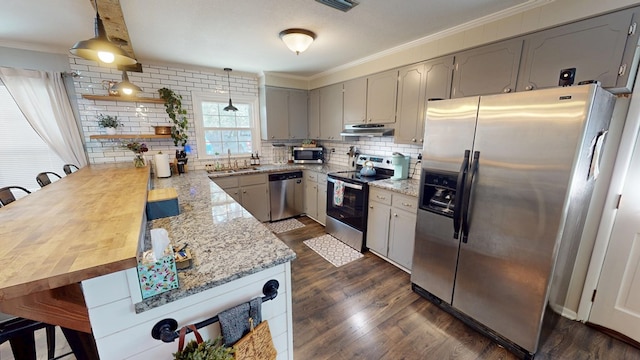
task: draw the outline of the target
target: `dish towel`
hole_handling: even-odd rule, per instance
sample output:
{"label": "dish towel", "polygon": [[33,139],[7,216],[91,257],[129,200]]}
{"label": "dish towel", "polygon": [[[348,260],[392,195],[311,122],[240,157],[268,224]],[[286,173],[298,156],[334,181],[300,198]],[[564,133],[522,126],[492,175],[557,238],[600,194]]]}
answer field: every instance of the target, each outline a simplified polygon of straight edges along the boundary
{"label": "dish towel", "polygon": [[344,197],[344,182],[336,179],[334,185],[333,197],[333,201],[334,205],[338,206],[342,206]]}
{"label": "dish towel", "polygon": [[258,324],[262,322],[261,315],[261,310],[262,298],[258,297],[246,302],[223,311],[218,314],[219,321],[222,335],[225,346],[231,346],[235,343],[250,331],[250,325],[249,318],[252,318],[254,324]]}

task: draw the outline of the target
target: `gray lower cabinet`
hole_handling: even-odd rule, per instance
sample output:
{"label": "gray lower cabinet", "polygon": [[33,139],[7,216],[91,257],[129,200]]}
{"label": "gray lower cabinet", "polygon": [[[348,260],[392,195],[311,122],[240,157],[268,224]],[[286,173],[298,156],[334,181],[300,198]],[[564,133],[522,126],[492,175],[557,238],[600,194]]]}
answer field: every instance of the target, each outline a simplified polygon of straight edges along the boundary
{"label": "gray lower cabinet", "polygon": [[305,212],[308,217],[310,217],[323,225],[326,223],[326,210],[327,182],[327,178],[326,174],[318,173],[308,170],[304,170],[305,204]]}
{"label": "gray lower cabinet", "polygon": [[261,93],[261,136],[263,140],[303,139],[307,138],[308,114],[307,107],[308,101],[307,90],[302,90],[272,87],[266,86]]}
{"label": "gray lower cabinet", "polygon": [[232,198],[262,223],[270,220],[270,207],[269,196],[268,179],[266,174],[253,174],[251,175],[246,175],[223,177],[212,179],[219,186]]}
{"label": "gray lower cabinet", "polygon": [[320,111],[319,115],[320,121],[320,135],[319,139],[326,140],[333,140],[337,141],[342,140],[341,134],[343,127],[343,84],[341,83],[336,84],[320,88]]}
{"label": "gray lower cabinet", "polygon": [[399,70],[398,90],[397,97],[396,128],[394,138],[394,143],[423,144],[424,127],[425,101],[429,99],[448,99],[450,95],[454,62],[454,56],[447,56],[418,64],[405,67]]}
{"label": "gray lower cabinet", "polygon": [[636,29],[639,12],[637,7],[589,19],[532,34],[526,38],[518,81],[517,90],[522,91],[559,86],[561,70],[575,68],[574,84],[582,81],[595,80],[600,81],[603,87],[613,92],[631,92],[636,70],[633,66],[640,29]]}
{"label": "gray lower cabinet", "polygon": [[451,98],[458,98],[470,96],[512,92],[516,90],[518,72],[522,50],[523,40],[519,38],[517,39],[504,41],[455,54],[455,64]]}
{"label": "gray lower cabinet", "polygon": [[373,187],[370,188],[369,205],[367,221],[367,232],[366,245],[371,251],[408,271],[411,269],[414,246],[417,205],[417,198]]}

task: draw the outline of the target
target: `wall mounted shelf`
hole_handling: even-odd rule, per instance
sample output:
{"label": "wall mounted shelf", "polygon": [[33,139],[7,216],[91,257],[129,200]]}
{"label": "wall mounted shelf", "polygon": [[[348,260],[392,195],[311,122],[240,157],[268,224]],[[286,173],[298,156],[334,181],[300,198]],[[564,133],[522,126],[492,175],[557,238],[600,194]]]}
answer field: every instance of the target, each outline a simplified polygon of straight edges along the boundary
{"label": "wall mounted shelf", "polygon": [[108,135],[104,134],[102,135],[90,135],[90,139],[170,139],[172,135],[167,135],[145,134],[124,134]]}
{"label": "wall mounted shelf", "polygon": [[92,100],[105,101],[119,101],[128,102],[149,103],[164,104],[164,100],[159,98],[149,98],[131,97],[100,95],[93,95],[83,94],[82,97],[86,99]]}

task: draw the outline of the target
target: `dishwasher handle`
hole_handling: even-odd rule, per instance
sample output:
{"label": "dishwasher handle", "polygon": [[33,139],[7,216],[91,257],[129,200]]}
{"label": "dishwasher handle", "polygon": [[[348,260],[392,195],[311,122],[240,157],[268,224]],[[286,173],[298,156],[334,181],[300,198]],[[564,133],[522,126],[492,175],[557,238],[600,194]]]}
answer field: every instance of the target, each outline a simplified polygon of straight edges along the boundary
{"label": "dishwasher handle", "polygon": [[[362,185],[358,185],[346,182],[343,181],[344,187],[345,187],[358,190],[362,190],[363,188],[363,186]],[[336,180],[332,178],[328,178],[327,181],[335,184]]]}

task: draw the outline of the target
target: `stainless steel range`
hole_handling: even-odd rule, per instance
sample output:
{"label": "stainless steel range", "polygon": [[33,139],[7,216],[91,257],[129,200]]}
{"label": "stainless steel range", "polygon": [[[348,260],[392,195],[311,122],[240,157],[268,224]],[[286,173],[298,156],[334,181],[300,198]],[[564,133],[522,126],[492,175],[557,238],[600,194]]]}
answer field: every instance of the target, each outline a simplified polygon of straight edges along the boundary
{"label": "stainless steel range", "polygon": [[[350,171],[329,173],[327,180],[327,206],[326,231],[348,245],[361,252],[366,250],[366,233],[368,209],[369,182],[390,178],[395,171],[390,157],[371,155],[360,155],[356,162],[356,171]],[[364,176],[360,174],[363,167],[368,160],[374,165],[375,175],[369,176]]]}

